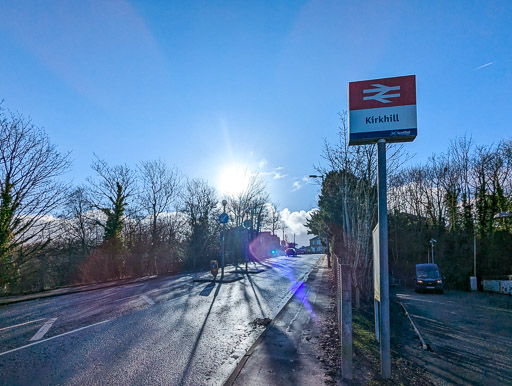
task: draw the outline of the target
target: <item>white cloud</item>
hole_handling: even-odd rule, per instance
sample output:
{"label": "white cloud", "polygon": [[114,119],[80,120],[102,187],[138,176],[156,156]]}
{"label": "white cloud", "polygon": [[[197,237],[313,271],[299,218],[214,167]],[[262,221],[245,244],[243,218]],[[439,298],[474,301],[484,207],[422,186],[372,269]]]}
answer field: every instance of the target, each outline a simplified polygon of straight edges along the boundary
{"label": "white cloud", "polygon": [[285,232],[288,236],[288,241],[293,243],[294,233],[295,235],[295,240],[298,246],[309,245],[309,239],[315,237],[312,235],[308,235],[306,225],[305,227],[306,222],[314,212],[319,210],[315,208],[307,212],[303,210],[299,211],[290,212],[289,208],[284,208],[280,213],[283,224],[286,226]]}
{"label": "white cloud", "polygon": [[300,182],[300,181],[296,180],[298,181],[294,181],[292,185],[292,191],[296,191],[302,188],[302,186]]}
{"label": "white cloud", "polygon": [[479,70],[494,64],[493,60],[492,62],[487,63],[483,65],[476,67],[475,70]]}
{"label": "white cloud", "polygon": [[263,160],[262,158],[258,165],[260,169],[264,167],[268,164],[268,161],[267,160],[263,158]]}
{"label": "white cloud", "polygon": [[272,171],[266,172],[261,172],[260,174],[264,176],[269,176],[274,180],[279,180],[284,178],[288,176],[288,174],[284,174],[279,171],[285,169],[282,167],[276,167],[278,168],[274,168]]}

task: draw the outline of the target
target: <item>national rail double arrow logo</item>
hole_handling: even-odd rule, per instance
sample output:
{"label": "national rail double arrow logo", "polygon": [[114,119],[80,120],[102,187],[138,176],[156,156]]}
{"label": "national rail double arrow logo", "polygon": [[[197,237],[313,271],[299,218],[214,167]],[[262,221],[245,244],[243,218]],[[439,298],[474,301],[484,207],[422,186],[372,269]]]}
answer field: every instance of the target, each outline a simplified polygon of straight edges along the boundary
{"label": "national rail double arrow logo", "polygon": [[400,93],[386,94],[391,91],[396,91],[400,90],[400,86],[387,86],[380,84],[373,84],[371,85],[376,88],[362,90],[364,94],[376,93],[375,95],[367,96],[363,97],[363,100],[375,100],[382,103],[390,103],[392,102],[386,98],[395,98],[400,97]]}

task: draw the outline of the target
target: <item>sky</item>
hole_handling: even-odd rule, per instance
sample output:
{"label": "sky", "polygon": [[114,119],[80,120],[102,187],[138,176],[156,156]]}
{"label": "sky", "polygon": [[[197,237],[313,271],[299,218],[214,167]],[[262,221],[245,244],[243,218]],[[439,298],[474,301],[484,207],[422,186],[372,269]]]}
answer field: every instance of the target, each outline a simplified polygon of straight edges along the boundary
{"label": "sky", "polygon": [[415,163],[423,163],[431,154],[444,152],[452,139],[468,134],[478,144],[489,144],[511,136],[509,99],[512,95],[512,1],[123,1],[17,1],[0,0],[0,99],[4,108],[22,113],[46,131],[61,152],[71,151],[73,168],[65,177],[77,185],[93,174],[90,166],[95,154],[109,163],[135,166],[139,161],[161,158],[190,178],[203,178],[222,191],[227,170],[246,168],[259,172],[287,222],[290,239],[295,232],[301,245],[308,241],[301,224],[315,205],[320,186],[307,178],[323,162],[323,142],[333,143],[338,139],[339,113],[347,110],[347,88],[350,81],[416,74],[418,135],[414,142],[405,144]]}

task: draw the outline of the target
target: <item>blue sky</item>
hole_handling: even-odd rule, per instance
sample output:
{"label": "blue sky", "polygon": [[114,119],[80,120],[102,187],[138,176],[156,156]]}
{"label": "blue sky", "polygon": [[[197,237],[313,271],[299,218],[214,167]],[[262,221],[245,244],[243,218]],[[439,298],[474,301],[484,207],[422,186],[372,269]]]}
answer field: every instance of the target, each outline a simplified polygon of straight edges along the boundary
{"label": "blue sky", "polygon": [[72,151],[73,169],[67,177],[78,184],[92,173],[90,166],[94,153],[112,164],[125,163],[133,166],[140,160],[162,158],[178,167],[186,176],[203,178],[215,185],[228,165],[243,165],[259,171],[267,178],[271,197],[292,212],[314,208],[318,186],[303,183],[303,177],[314,172],[313,165],[321,163],[322,141],[336,141],[339,112],[347,109],[348,81],[414,74],[417,80],[418,137],[405,147],[416,156],[412,162],[423,162],[431,153],[446,151],[449,140],[468,133],[479,144],[489,144],[511,135],[509,106],[512,93],[512,1],[119,1],[0,1],[0,99],[4,99],[3,107],[22,112],[45,129],[61,151]]}

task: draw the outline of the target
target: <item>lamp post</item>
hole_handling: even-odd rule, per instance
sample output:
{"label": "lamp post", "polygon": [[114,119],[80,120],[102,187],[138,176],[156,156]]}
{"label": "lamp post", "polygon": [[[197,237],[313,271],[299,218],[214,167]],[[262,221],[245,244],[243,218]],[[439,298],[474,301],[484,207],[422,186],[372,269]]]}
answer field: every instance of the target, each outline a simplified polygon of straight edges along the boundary
{"label": "lamp post", "polygon": [[[329,243],[328,234],[326,229],[324,229],[326,241],[327,256],[328,268],[331,268],[331,261],[330,256]],[[323,174],[321,175],[309,175],[309,178],[322,178],[322,184],[324,180],[324,176]]]}
{"label": "lamp post", "polygon": [[[222,280],[224,276],[225,256],[225,223],[223,223],[222,243],[222,259],[221,263],[222,265],[221,276],[221,280]],[[222,201],[223,209],[223,213],[226,213],[226,209],[227,201],[225,200]]]}
{"label": "lamp post", "polygon": [[436,242],[438,241],[432,238],[430,241],[431,246],[432,250],[432,264],[435,264],[434,257],[434,243],[438,243]]}

